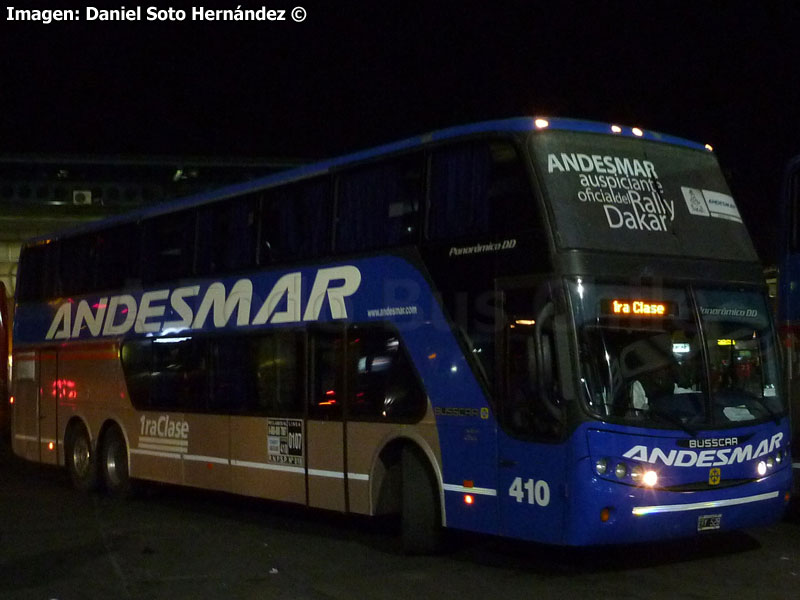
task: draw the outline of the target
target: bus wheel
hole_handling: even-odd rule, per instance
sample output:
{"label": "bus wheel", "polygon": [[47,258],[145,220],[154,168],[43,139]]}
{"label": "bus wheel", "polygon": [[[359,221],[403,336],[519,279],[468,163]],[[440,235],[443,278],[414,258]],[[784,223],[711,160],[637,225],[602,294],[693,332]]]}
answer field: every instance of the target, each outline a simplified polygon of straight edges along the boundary
{"label": "bus wheel", "polygon": [[121,498],[130,495],[131,487],[128,468],[128,456],[126,442],[119,428],[112,425],[104,434],[102,440],[100,469],[104,486],[107,492],[112,496]]}
{"label": "bus wheel", "polygon": [[438,487],[427,461],[418,449],[407,446],[402,450],[402,507],[401,518],[403,550],[409,554],[433,554],[441,548],[441,518]]}
{"label": "bus wheel", "polygon": [[82,423],[76,423],[68,428],[65,438],[65,463],[72,484],[75,489],[86,492],[95,490],[97,486],[97,467],[95,457],[87,430]]}

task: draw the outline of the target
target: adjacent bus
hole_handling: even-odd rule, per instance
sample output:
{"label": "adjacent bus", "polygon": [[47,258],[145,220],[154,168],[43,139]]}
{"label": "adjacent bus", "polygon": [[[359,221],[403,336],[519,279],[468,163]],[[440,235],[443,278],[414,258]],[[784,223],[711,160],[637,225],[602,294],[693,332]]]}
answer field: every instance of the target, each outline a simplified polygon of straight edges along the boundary
{"label": "adjacent bus", "polygon": [[[783,343],[786,357],[785,369],[787,396],[791,409],[795,415],[800,408],[800,170],[800,155],[789,161],[784,173],[781,190],[780,217],[780,245],[778,269],[778,316],[779,334]],[[798,438],[795,434],[793,438],[793,453],[796,467],[800,467],[800,448],[798,448]],[[799,424],[798,419],[792,421],[793,433],[797,433]]]}
{"label": "adjacent bus", "polygon": [[600,545],[675,538],[768,524],[780,519],[791,491],[790,430],[775,335],[758,258],[710,147],[653,132],[575,120],[516,118],[448,129],[207,193],[26,243],[21,254],[13,344],[13,447],[17,456],[65,467],[76,487],[125,494],[134,478],[179,484],[358,514],[399,514],[407,550],[431,551],[443,527],[562,545]]}

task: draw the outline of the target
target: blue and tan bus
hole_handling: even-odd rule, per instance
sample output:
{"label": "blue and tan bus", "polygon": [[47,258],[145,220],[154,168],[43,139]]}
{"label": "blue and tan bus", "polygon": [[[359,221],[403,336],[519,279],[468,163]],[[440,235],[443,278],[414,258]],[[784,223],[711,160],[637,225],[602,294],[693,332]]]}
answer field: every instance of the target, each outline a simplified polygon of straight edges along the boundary
{"label": "blue and tan bus", "polygon": [[76,487],[126,494],[133,480],[154,480],[364,515],[399,514],[407,550],[431,551],[444,527],[563,545],[594,545],[659,540],[769,524],[780,518],[791,494],[790,429],[773,326],[758,258],[711,148],[686,140],[635,128],[555,118],[517,118],[451,128],[181,200],[26,243],[21,254],[13,346],[13,447],[17,456],[65,467]]}

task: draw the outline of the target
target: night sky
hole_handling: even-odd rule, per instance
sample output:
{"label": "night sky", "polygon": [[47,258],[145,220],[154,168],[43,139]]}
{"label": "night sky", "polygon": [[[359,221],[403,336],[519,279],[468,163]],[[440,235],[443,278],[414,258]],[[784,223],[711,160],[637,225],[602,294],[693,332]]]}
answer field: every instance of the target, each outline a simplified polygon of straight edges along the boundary
{"label": "night sky", "polygon": [[[18,2],[17,8],[80,8],[80,23],[10,22],[5,12],[0,20],[0,153],[87,154],[106,156],[319,157],[342,153],[452,125],[487,119],[536,114],[579,118],[639,126],[713,144],[764,261],[774,262],[778,196],[783,168],[790,157],[800,153],[800,8],[789,2],[432,2],[269,1],[241,4],[242,8],[286,9],[287,22],[192,22],[157,22],[145,22],[147,6],[166,8],[171,4],[126,3],[126,8],[142,6],[142,22],[85,22],[86,2]],[[303,23],[292,22],[289,11],[299,4],[308,12]],[[193,6],[236,9],[237,3],[197,3]]]}

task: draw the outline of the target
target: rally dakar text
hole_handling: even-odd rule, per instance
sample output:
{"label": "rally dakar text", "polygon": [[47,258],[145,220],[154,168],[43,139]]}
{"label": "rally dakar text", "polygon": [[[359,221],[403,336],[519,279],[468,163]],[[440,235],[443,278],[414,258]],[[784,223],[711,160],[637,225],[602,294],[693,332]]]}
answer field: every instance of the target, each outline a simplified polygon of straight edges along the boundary
{"label": "rally dakar text", "polygon": [[598,203],[602,205],[609,229],[623,229],[648,232],[666,232],[675,217],[674,201],[665,197],[664,192],[653,162],[629,157],[575,153],[549,153],[548,158],[548,172],[578,177],[578,188],[577,199],[582,203]]}
{"label": "rally dakar text", "polygon": [[153,6],[128,8],[124,6],[114,9],[108,9],[89,6],[79,9],[22,9],[14,7],[6,7],[6,21],[27,21],[48,24],[55,22],[72,21],[194,21],[288,21],[288,11],[281,9],[270,9],[263,6],[256,8],[243,8],[239,5],[232,9],[210,9],[200,6],[185,10],[171,7],[164,8]]}

